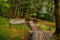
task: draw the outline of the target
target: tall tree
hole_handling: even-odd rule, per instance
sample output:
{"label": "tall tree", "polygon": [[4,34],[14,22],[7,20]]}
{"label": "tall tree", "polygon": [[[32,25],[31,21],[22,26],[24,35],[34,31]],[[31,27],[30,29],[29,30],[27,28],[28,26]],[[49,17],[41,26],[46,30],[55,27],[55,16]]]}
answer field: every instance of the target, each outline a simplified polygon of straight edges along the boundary
{"label": "tall tree", "polygon": [[55,6],[55,11],[56,23],[56,33],[59,34],[60,32],[60,7],[59,0],[54,0]]}

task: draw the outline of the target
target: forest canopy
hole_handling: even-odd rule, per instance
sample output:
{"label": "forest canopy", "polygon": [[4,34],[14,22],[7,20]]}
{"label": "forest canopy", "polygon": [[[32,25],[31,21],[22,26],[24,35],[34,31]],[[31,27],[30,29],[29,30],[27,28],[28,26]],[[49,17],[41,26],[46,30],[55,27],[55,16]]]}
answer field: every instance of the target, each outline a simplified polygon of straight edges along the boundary
{"label": "forest canopy", "polygon": [[0,0],[0,15],[2,15],[6,17],[12,18],[21,17],[26,18],[27,15],[30,19],[30,17],[35,18],[37,18],[50,21],[55,21],[54,10],[55,5],[54,4],[54,0],[36,0],[38,1],[34,0],[15,0],[17,1],[11,0]]}

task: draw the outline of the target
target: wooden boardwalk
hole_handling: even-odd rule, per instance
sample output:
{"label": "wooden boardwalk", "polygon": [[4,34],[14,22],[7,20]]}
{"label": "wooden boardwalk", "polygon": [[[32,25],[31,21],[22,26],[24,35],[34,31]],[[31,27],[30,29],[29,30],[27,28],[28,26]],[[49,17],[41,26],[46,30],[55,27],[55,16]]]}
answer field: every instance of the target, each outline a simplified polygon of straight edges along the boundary
{"label": "wooden boardwalk", "polygon": [[[37,25],[32,21],[30,21],[28,22],[32,29],[32,35],[31,40],[53,40],[53,38],[51,32],[46,32],[41,29],[39,29]],[[25,23],[25,20],[24,19],[20,20],[16,20],[14,19],[9,22],[12,24],[16,24]]]}
{"label": "wooden boardwalk", "polygon": [[31,40],[54,40],[52,36],[51,32],[47,31],[49,32],[46,32],[42,30],[38,30],[38,28],[36,24],[32,21],[29,21],[29,23],[31,27],[33,32],[32,31],[32,35]]}

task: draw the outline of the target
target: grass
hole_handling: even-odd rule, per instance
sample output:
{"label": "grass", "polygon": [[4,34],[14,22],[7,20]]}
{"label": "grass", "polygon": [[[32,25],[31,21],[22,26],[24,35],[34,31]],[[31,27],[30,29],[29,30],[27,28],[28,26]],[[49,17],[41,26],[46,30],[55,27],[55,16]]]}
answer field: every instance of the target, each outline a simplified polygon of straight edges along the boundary
{"label": "grass", "polygon": [[26,24],[12,24],[12,27],[14,27],[18,29],[25,30],[30,30],[30,27]]}
{"label": "grass", "polygon": [[50,32],[54,33],[56,29],[56,27],[50,26],[45,25],[39,22],[40,23],[37,23],[42,30],[47,31],[52,31]]}
{"label": "grass", "polygon": [[[11,28],[9,28],[9,19],[4,17],[0,16],[0,40],[23,40],[21,39],[26,40],[29,38],[29,33],[30,27],[26,24],[11,24]],[[46,31],[50,31],[54,32],[55,31],[55,27],[52,27],[44,25],[43,24],[39,22],[40,23],[38,23],[41,28]]]}
{"label": "grass", "polygon": [[[29,34],[28,31],[29,33],[30,27],[26,24],[12,24],[11,26],[11,30],[9,27],[9,19],[4,17],[0,16],[0,40],[16,40],[27,39]],[[26,34],[27,34],[27,35],[26,36]]]}
{"label": "grass", "polygon": [[4,17],[0,16],[0,27],[6,27],[7,26],[8,28],[9,24],[9,19]]}

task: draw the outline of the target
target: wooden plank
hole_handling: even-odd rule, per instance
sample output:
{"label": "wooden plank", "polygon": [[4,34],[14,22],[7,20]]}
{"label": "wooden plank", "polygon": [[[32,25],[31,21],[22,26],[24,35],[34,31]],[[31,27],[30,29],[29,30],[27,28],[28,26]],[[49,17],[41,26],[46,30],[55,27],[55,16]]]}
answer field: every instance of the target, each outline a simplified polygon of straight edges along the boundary
{"label": "wooden plank", "polygon": [[30,40],[46,40],[46,39],[42,31],[34,31],[32,37],[32,39]]}
{"label": "wooden plank", "polygon": [[29,23],[31,26],[32,27],[36,27],[35,23],[33,21],[29,21]]}
{"label": "wooden plank", "polygon": [[10,24],[16,24],[25,23],[25,19],[11,19],[10,22]]}
{"label": "wooden plank", "polygon": [[32,37],[32,39],[30,40],[54,40],[52,36],[53,35],[47,32],[39,31],[34,31]]}
{"label": "wooden plank", "polygon": [[52,35],[51,32],[44,32],[45,36],[47,40],[54,40]]}
{"label": "wooden plank", "polygon": [[46,40],[46,39],[43,32],[41,31],[39,31],[38,36],[39,36],[38,40]]}
{"label": "wooden plank", "polygon": [[29,23],[33,31],[38,30],[37,26],[33,21],[29,21]]}
{"label": "wooden plank", "polygon": [[49,32],[44,32],[43,30],[39,30],[39,32],[37,26],[33,21],[29,21],[30,26],[31,25],[33,33],[32,35],[32,39],[30,40],[53,40],[52,34]]}
{"label": "wooden plank", "polygon": [[32,35],[32,36],[31,40],[38,40],[38,31],[34,31]]}

